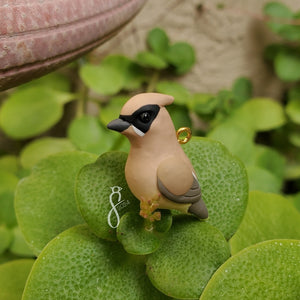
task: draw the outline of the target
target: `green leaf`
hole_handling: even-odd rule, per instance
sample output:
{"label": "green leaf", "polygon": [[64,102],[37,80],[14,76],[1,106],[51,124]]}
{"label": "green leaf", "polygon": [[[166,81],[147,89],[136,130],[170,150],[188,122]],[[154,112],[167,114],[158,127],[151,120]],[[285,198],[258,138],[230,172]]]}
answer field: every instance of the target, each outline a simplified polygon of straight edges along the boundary
{"label": "green leaf", "polygon": [[300,98],[300,86],[298,85],[296,85],[289,89],[288,94],[288,99],[291,100],[299,100]]}
{"label": "green leaf", "polygon": [[107,64],[100,65],[84,64],[80,69],[79,73],[82,80],[89,88],[102,95],[112,95],[117,93],[123,88],[124,84],[124,79],[123,75],[116,67],[106,63]]}
{"label": "green leaf", "polygon": [[70,91],[70,87],[71,83],[69,79],[64,75],[60,73],[56,72],[52,72],[48,74],[39,78],[19,86],[18,89],[21,89],[30,87],[34,88],[38,86],[41,87],[47,88],[47,87],[57,91],[68,92]]}
{"label": "green leaf", "polygon": [[20,300],[22,297],[22,295],[27,278],[34,262],[34,259],[19,259],[0,265],[0,300]]}
{"label": "green leaf", "polygon": [[100,113],[99,116],[102,123],[105,126],[111,121],[117,118],[118,118],[120,112],[123,106],[129,98],[128,96],[120,95],[119,95],[111,98],[110,100],[105,106],[101,107]]}
{"label": "green leaf", "polygon": [[62,116],[63,112],[63,104],[73,99],[73,95],[71,94],[53,90],[46,87],[30,87],[30,88],[18,90],[12,94],[3,105],[0,111],[0,125],[5,133],[9,136],[15,139],[23,139],[33,137],[45,131],[50,128],[58,122]]}
{"label": "green leaf", "polygon": [[116,240],[116,229],[119,224],[120,217],[127,212],[134,211],[138,213],[139,209],[139,201],[133,196],[128,187],[125,178],[124,170],[127,157],[127,154],[122,152],[107,152],[100,156],[95,163],[84,166],[80,171],[77,177],[75,193],[78,206],[84,219],[94,233],[101,238],[111,240]]}
{"label": "green leaf", "polygon": [[273,148],[267,146],[261,145],[256,144],[254,150],[254,157],[253,164],[257,166],[265,169],[269,171],[281,180],[282,180],[284,176],[284,172],[286,161],[284,156],[278,152]]}
{"label": "green leaf", "polygon": [[239,126],[233,122],[223,122],[208,133],[208,137],[214,139],[223,143],[231,153],[239,158],[245,163],[249,163],[253,154],[254,150],[254,135],[253,131],[244,129],[244,128]]}
{"label": "green leaf", "polygon": [[269,44],[271,45],[266,46],[264,50],[264,57],[265,59],[270,61],[274,61],[277,55],[278,54],[283,51],[289,51],[289,46],[282,44]]}
{"label": "green leaf", "polygon": [[239,78],[234,81],[234,83],[232,89],[233,96],[235,100],[235,107],[239,106],[252,97],[252,93],[253,89],[251,81],[248,78],[242,77]]}
{"label": "green leaf", "polygon": [[234,107],[233,98],[234,100],[233,92],[228,90],[220,90],[216,96],[216,99],[218,103],[218,110],[223,113],[227,114],[231,113],[231,112]]}
{"label": "green leaf", "polygon": [[300,261],[300,241],[294,240],[273,240],[254,245],[245,249],[225,262],[214,274],[205,289],[200,300],[211,300],[220,299],[220,294],[224,300],[257,299],[295,299],[299,298]]}
{"label": "green leaf", "polygon": [[152,50],[158,55],[163,58],[165,58],[165,55],[169,48],[169,39],[165,31],[160,28],[153,28],[148,34],[147,39],[147,43]]}
{"label": "green leaf", "polygon": [[285,170],[285,179],[288,180],[294,180],[300,178],[300,161],[291,161],[287,163]]}
{"label": "green leaf", "polygon": [[200,116],[201,117],[209,115],[212,115],[216,109],[218,105],[218,101],[216,97],[211,94],[196,93],[192,95],[190,100],[187,104],[189,108],[192,112],[194,112]]}
{"label": "green leaf", "polygon": [[196,61],[194,48],[189,44],[184,42],[177,42],[170,46],[166,54],[166,58],[168,62],[176,68],[176,73],[180,75],[181,75],[189,71],[195,63],[195,61]]}
{"label": "green leaf", "polygon": [[289,100],[288,104],[286,106],[286,112],[289,117],[294,123],[299,124],[300,124],[300,98],[298,99]]}
{"label": "green leaf", "polygon": [[15,254],[19,256],[26,257],[33,257],[34,255],[34,254],[26,242],[21,231],[20,231],[19,227],[15,227],[13,230],[13,238],[12,242],[10,246],[10,251]]}
{"label": "green leaf", "polygon": [[287,39],[292,41],[296,41],[300,39],[300,27],[296,25],[291,24],[292,21],[300,17],[298,15],[293,13],[285,4],[277,2],[270,2],[265,5],[264,10],[265,14],[271,17],[271,19],[268,23],[269,28],[274,32]]}
{"label": "green leaf", "polygon": [[33,250],[35,254],[39,254],[45,245],[54,237],[64,230],[74,225],[84,223],[77,209],[74,193],[75,178],[78,172],[83,166],[96,160],[96,156],[91,154],[77,151],[71,152],[65,152],[52,155],[40,161],[32,170],[32,174],[19,183],[16,191],[15,204],[16,214],[20,228],[25,238],[29,245]]}
{"label": "green leaf", "polygon": [[115,140],[115,135],[107,129],[102,127],[98,119],[96,117],[85,115],[81,117],[73,120],[70,125],[68,129],[68,137],[76,147],[81,150],[97,154],[100,154],[110,150]]}
{"label": "green leaf", "polygon": [[137,255],[144,255],[152,253],[157,250],[161,243],[162,238],[165,237],[163,233],[167,232],[170,228],[172,223],[172,216],[170,212],[166,210],[161,211],[161,220],[156,221],[152,224],[147,224],[147,221],[141,217],[136,213],[131,212],[124,214],[120,220],[120,223],[117,229],[117,237],[124,247],[125,250],[129,253]]}
{"label": "green leaf", "polygon": [[190,99],[191,99],[191,95],[189,91],[182,85],[179,83],[172,81],[160,81],[156,86],[156,90],[157,92],[170,95],[174,97],[174,104],[183,105],[187,104]]}
{"label": "green leaf", "polygon": [[234,254],[243,249],[249,246],[266,240],[279,239],[300,239],[300,225],[299,227],[300,214],[292,204],[288,200],[281,196],[276,194],[266,193],[258,191],[254,191],[250,193],[247,209],[243,220],[236,234],[231,238],[230,243],[232,253]]}
{"label": "green leaf", "polygon": [[270,171],[258,166],[251,166],[251,165],[247,167],[247,171],[249,180],[249,189],[250,191],[257,190],[265,192],[279,193],[281,189],[283,184],[282,179],[277,177],[275,174]]}
{"label": "green leaf", "polygon": [[63,138],[43,137],[44,138],[37,139],[27,144],[22,150],[20,156],[20,161],[22,166],[29,169],[31,168],[42,159],[48,157],[49,155],[61,152],[75,150],[74,145],[67,139]]}
{"label": "green leaf", "polygon": [[222,234],[216,229],[207,223],[195,219],[188,216],[176,216],[174,220],[173,224],[168,234],[162,242],[161,247],[156,251],[149,255],[146,263],[147,267],[147,273],[151,281],[156,288],[166,294],[176,298],[185,299],[198,299],[201,293],[211,276],[224,261],[229,258],[230,254],[228,245]]}
{"label": "green leaf", "polygon": [[290,81],[296,81],[300,79],[300,54],[294,51],[280,51],[275,58],[274,64],[275,70],[277,75],[281,80],[289,82]]}
{"label": "green leaf", "polygon": [[14,197],[15,189],[17,185],[18,181],[18,178],[13,174],[12,173],[0,170],[0,224],[5,224],[7,227],[11,228],[15,226],[16,224],[16,220],[14,208]]}
{"label": "green leaf", "polygon": [[289,140],[291,144],[297,147],[300,147],[300,133],[298,131],[294,132],[296,131],[291,131],[289,134]]}
{"label": "green leaf", "polygon": [[267,98],[253,98],[252,100],[248,101],[238,109],[234,111],[234,113],[231,117],[234,122],[238,125],[242,126],[246,126],[250,129],[257,131],[266,131],[274,129],[279,127],[285,124],[286,120],[284,111],[282,106],[277,102],[271,99]]}
{"label": "green leaf", "polygon": [[169,299],[168,297],[161,294],[153,287],[146,276],[144,262],[136,256],[130,255],[124,251],[119,243],[113,243],[102,240],[93,235],[86,226],[77,226],[66,231],[51,241],[43,251],[35,263],[24,290],[23,300],[50,299],[54,300],[69,299],[79,300],[86,299],[96,299],[119,300],[123,299],[138,300]]}
{"label": "green leaf", "polygon": [[144,52],[139,52],[136,57],[136,61],[142,66],[147,68],[151,68],[155,69],[160,70],[167,68],[168,64],[167,65],[166,61],[156,54],[148,51],[142,51]]}
{"label": "green leaf", "polygon": [[170,115],[176,129],[178,129],[182,127],[192,127],[192,121],[189,115],[189,112],[186,106],[171,104],[170,106],[166,107]]}
{"label": "green leaf", "polygon": [[123,78],[123,84],[122,88],[126,89],[127,90],[135,90],[139,88],[144,81],[146,81],[146,76],[144,70],[137,64],[128,58],[124,56],[120,55],[110,55],[106,57],[101,61],[101,66],[107,66],[110,68],[114,68]]}
{"label": "green leaf", "polygon": [[0,225],[0,255],[9,247],[12,240],[12,234],[10,230],[3,225]]}
{"label": "green leaf", "polygon": [[285,4],[278,2],[270,2],[266,4],[263,9],[264,13],[269,16],[279,18],[291,18],[293,17],[293,13],[292,12]]}
{"label": "green leaf", "polygon": [[[102,125],[106,127],[108,123],[114,119],[118,118],[120,112],[123,106],[128,99],[128,96],[127,96],[119,95],[121,96],[116,96],[111,98],[109,102],[105,106],[101,108],[99,117],[102,124]],[[113,147],[110,149],[114,150],[118,150],[128,152],[130,147],[128,139],[124,136],[119,134],[119,133],[111,131],[109,131],[109,140],[113,140],[114,142]]]}
{"label": "green leaf", "polygon": [[289,194],[287,199],[292,203],[293,203],[293,204],[300,213],[300,192],[298,192],[298,193],[290,195]]}
{"label": "green leaf", "polygon": [[208,222],[219,229],[228,240],[236,231],[242,219],[246,208],[248,195],[248,180],[245,168],[241,162],[235,157],[220,143],[206,138],[194,137],[191,141],[182,147],[191,161],[198,177],[202,192],[202,196],[208,210],[209,216]]}
{"label": "green leaf", "polygon": [[19,161],[17,156],[13,155],[4,155],[0,157],[0,170],[5,171],[7,171],[16,175],[19,170]]}

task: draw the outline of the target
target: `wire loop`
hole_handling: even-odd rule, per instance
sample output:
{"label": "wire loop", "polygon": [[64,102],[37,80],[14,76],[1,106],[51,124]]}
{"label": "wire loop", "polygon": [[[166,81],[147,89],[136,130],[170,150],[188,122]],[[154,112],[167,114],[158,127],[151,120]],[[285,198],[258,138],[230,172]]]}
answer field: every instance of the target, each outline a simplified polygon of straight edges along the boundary
{"label": "wire loop", "polygon": [[[176,133],[177,139],[180,144],[185,144],[190,140],[192,136],[192,132],[190,128],[186,127],[182,127],[178,129]],[[182,134],[186,134],[186,137],[182,138],[181,137]]]}

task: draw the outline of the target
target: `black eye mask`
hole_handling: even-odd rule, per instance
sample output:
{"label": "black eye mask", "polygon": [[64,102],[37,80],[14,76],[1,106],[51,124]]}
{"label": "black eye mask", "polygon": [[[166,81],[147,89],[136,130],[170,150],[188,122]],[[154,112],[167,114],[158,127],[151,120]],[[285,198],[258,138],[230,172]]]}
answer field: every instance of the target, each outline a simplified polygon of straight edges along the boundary
{"label": "black eye mask", "polygon": [[118,117],[122,120],[126,121],[134,126],[145,134],[150,128],[151,125],[154,120],[158,114],[160,109],[159,105],[154,105],[151,104],[143,106],[137,110],[131,115],[121,115]]}

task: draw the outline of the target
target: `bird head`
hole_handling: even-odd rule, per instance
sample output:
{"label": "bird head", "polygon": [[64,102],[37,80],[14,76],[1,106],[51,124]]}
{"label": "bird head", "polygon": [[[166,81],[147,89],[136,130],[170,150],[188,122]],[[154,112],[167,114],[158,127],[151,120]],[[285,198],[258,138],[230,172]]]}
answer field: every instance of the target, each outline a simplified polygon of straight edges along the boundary
{"label": "bird head", "polygon": [[171,119],[167,111],[164,106],[170,104],[175,100],[172,96],[156,93],[142,93],[130,98],[124,105],[119,116],[119,118],[112,121],[107,125],[108,129],[117,131],[126,136],[132,142],[145,136],[149,136],[151,131],[154,135],[156,130],[168,130],[168,126],[174,132],[174,127]]}

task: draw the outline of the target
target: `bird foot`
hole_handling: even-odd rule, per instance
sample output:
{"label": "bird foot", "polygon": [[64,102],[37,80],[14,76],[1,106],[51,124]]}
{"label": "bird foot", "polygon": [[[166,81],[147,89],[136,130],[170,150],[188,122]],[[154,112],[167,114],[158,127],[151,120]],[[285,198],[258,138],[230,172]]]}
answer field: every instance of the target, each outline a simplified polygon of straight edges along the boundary
{"label": "bird foot", "polygon": [[140,202],[140,216],[141,216],[152,223],[161,219],[161,213],[159,212],[155,212],[159,205],[159,201],[160,195],[157,196],[157,197],[150,199],[148,199],[142,198]]}

